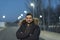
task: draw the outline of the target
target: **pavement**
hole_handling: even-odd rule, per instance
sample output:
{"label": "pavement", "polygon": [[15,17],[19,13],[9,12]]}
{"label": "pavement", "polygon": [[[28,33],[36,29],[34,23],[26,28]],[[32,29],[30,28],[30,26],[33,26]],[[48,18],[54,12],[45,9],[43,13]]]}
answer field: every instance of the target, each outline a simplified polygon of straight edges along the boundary
{"label": "pavement", "polygon": [[17,27],[9,27],[4,30],[0,32],[0,40],[18,40],[16,37],[16,35]]}
{"label": "pavement", "polygon": [[5,27],[0,27],[0,31],[2,31],[3,30],[7,28]]}
{"label": "pavement", "polygon": [[41,31],[40,37],[44,38],[46,40],[60,40],[60,33],[51,32],[45,31]]}

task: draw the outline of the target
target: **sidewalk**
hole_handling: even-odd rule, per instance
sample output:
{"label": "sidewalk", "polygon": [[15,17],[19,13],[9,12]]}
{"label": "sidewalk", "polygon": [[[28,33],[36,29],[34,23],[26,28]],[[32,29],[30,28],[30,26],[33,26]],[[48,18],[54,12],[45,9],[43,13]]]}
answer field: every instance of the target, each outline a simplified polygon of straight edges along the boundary
{"label": "sidewalk", "polygon": [[7,28],[5,27],[0,27],[0,31],[2,31],[3,30]]}
{"label": "sidewalk", "polygon": [[57,33],[45,31],[41,31],[40,37],[41,37],[46,40],[60,40],[60,33]]}

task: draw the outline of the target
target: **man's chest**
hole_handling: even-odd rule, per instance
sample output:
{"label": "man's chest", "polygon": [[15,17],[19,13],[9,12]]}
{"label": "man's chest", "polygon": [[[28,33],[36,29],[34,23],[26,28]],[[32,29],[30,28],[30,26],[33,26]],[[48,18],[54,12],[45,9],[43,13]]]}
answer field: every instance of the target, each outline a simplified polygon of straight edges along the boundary
{"label": "man's chest", "polygon": [[33,25],[29,26],[29,27],[25,25],[24,26],[23,25],[21,29],[24,33],[26,31],[30,31],[32,34],[34,32],[35,26]]}

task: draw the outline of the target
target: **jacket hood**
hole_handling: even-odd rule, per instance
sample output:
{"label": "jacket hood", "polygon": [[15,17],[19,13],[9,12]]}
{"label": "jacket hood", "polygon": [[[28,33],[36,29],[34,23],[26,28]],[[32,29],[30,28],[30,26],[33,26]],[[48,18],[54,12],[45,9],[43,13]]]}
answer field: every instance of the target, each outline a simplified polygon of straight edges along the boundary
{"label": "jacket hood", "polygon": [[[33,18],[34,24],[39,25],[39,19],[37,18]],[[24,19],[19,22],[19,26],[20,26],[24,23],[26,23],[26,20]]]}

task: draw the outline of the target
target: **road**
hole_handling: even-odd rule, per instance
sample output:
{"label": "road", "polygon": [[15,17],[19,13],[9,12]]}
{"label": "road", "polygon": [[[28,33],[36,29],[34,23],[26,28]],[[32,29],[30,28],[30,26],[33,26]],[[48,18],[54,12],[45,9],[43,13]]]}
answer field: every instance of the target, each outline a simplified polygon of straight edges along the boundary
{"label": "road", "polygon": [[[0,32],[0,40],[18,40],[16,37],[16,31],[17,31],[19,27],[14,27],[16,26],[12,27],[5,27],[7,28],[1,31]],[[39,38],[42,40],[45,40],[41,38]]]}
{"label": "road", "polygon": [[0,32],[0,40],[17,40],[16,35],[15,35],[18,28],[16,27],[9,27],[5,29]]}

